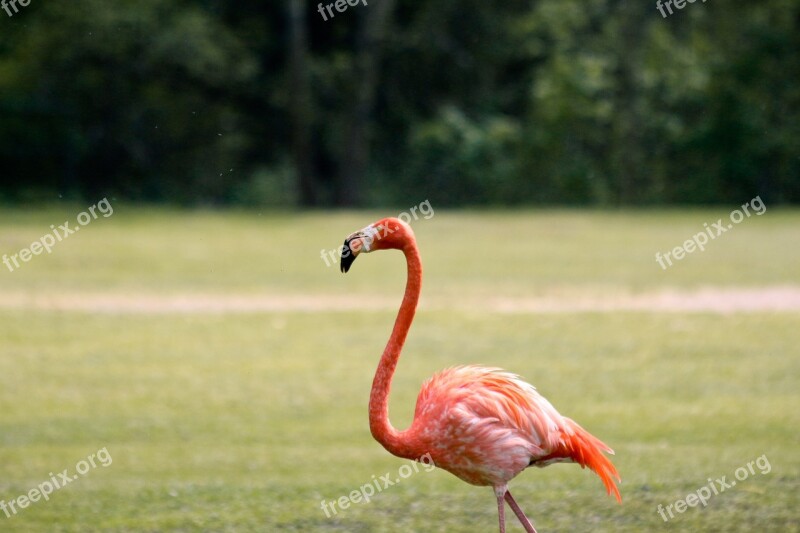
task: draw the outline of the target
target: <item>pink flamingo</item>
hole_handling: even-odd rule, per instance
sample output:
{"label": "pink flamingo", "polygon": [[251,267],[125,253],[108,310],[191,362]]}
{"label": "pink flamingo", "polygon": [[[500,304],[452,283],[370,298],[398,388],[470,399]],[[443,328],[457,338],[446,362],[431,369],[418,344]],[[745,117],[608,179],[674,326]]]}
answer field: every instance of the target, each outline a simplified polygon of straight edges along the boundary
{"label": "pink flamingo", "polygon": [[379,363],[372,386],[369,405],[369,421],[372,436],[395,456],[415,460],[429,453],[436,466],[444,469],[470,484],[493,487],[497,501],[500,533],[505,533],[504,501],[508,503],[528,533],[535,533],[535,529],[508,490],[508,481],[530,466],[542,467],[559,462],[573,462],[593,470],[602,480],[608,492],[621,501],[621,496],[613,478],[620,479],[616,469],[603,452],[614,454],[611,449],[572,420],[561,415],[534,387],[515,375],[496,368],[464,366],[447,369],[433,376],[423,385],[417,401],[413,423],[403,432],[391,426],[388,415],[388,398],[393,375],[416,309],[421,289],[422,266],[413,231],[405,222],[395,218],[385,218],[346,238],[342,252],[341,271],[347,272],[358,254],[397,248],[404,253],[407,263],[407,282],[403,299],[390,337]]}

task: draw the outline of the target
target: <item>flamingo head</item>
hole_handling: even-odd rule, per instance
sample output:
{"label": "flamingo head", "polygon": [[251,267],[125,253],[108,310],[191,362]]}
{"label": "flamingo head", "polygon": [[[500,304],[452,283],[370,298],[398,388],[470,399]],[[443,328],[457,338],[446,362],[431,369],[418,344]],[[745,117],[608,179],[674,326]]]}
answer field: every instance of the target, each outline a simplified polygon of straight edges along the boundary
{"label": "flamingo head", "polygon": [[413,232],[407,223],[397,218],[392,217],[382,219],[350,235],[345,239],[341,255],[341,271],[344,273],[348,272],[356,257],[362,253],[369,253],[376,250],[397,249],[403,250],[409,241],[413,241]]}

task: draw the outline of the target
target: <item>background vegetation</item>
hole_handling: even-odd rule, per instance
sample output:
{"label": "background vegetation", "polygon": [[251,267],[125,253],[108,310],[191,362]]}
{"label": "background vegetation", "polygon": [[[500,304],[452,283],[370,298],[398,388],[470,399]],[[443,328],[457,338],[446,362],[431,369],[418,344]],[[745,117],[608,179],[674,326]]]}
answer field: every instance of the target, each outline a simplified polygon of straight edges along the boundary
{"label": "background vegetation", "polygon": [[192,204],[293,205],[405,205],[428,197],[436,205],[569,203],[595,205],[741,202],[760,194],[768,205],[800,200],[800,4],[797,0],[729,1],[690,4],[664,20],[653,2],[626,0],[509,0],[501,3],[472,0],[375,0],[324,21],[314,4],[301,0],[283,2],[198,0],[76,0],[69,2],[33,2],[12,17],[0,13],[0,197],[13,201],[61,197],[95,201],[109,193],[125,199]]}

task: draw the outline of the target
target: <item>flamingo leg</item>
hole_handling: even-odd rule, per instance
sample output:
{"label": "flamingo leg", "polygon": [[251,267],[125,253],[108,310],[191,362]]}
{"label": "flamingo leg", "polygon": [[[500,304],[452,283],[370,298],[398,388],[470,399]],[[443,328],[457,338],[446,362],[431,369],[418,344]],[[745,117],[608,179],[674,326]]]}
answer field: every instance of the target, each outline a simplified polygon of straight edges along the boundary
{"label": "flamingo leg", "polygon": [[505,490],[495,489],[497,500],[498,511],[499,521],[499,529],[500,533],[506,533],[505,525],[504,510],[505,505],[504,498]]}
{"label": "flamingo leg", "polygon": [[515,514],[518,518],[522,525],[525,529],[527,533],[537,533],[534,527],[530,521],[518,505],[509,491],[506,490],[504,497]]}

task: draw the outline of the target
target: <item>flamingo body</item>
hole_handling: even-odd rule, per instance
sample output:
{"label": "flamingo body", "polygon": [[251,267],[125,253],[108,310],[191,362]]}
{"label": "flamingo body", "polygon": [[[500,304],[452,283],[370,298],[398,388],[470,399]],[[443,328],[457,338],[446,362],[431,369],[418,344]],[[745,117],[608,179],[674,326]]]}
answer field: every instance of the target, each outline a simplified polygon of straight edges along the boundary
{"label": "flamingo body", "polygon": [[575,462],[596,472],[606,486],[607,492],[622,501],[614,479],[620,480],[616,469],[604,453],[614,454],[611,449],[572,420],[561,415],[534,387],[515,375],[498,369],[479,366],[459,366],[439,372],[423,384],[416,406],[414,420],[408,429],[400,432],[389,423],[388,400],[392,378],[415,313],[421,289],[422,265],[413,232],[408,224],[396,218],[385,218],[348,237],[342,250],[341,269],[346,273],[359,253],[392,249],[401,250],[406,257],[408,274],[405,292],[392,332],[382,355],[373,381],[369,405],[370,432],[389,452],[399,457],[418,460],[428,454],[435,465],[474,485],[493,487],[497,500],[500,531],[505,532],[504,506],[507,502],[528,533],[535,533],[534,527],[506,488],[509,481],[531,465],[541,467],[560,462]]}
{"label": "flamingo body", "polygon": [[405,433],[420,454],[430,453],[436,466],[448,471],[472,485],[501,487],[531,465],[540,467],[559,462],[575,462],[598,473],[609,491],[619,499],[620,495],[613,479],[617,473],[610,461],[601,452],[614,453],[608,446],[592,436],[572,420],[561,415],[534,387],[517,376],[499,369],[476,366],[461,366],[438,372],[423,385],[418,397],[413,424]]}

